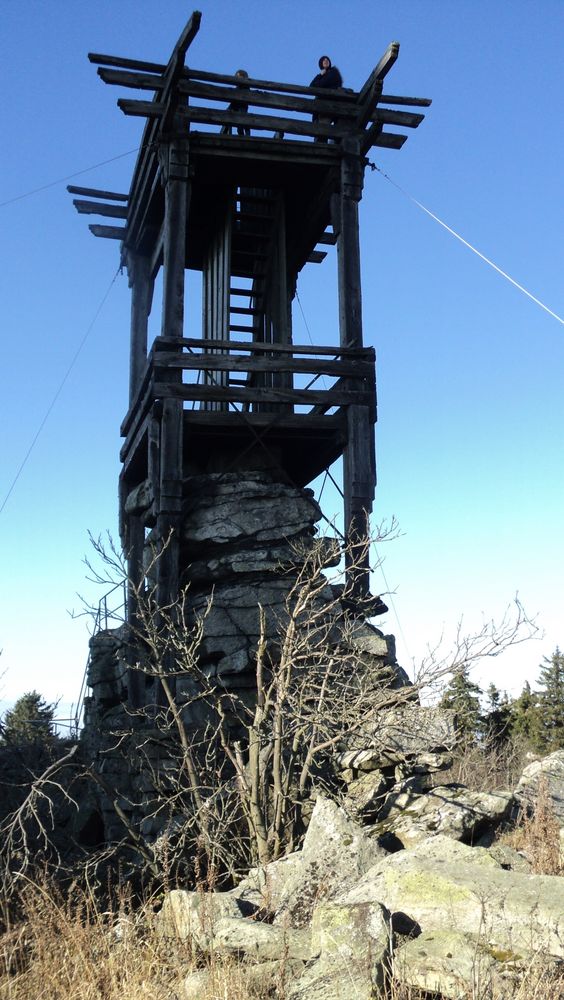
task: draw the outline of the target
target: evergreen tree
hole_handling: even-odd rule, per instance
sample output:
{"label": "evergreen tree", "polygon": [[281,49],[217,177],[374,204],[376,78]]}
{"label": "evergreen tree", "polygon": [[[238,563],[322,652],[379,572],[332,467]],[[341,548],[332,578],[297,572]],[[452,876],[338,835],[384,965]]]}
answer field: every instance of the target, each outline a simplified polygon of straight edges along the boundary
{"label": "evergreen tree", "polygon": [[540,748],[549,753],[555,750],[564,748],[564,655],[557,647],[551,658],[544,657],[544,663],[540,667],[539,685],[543,689],[539,695],[540,735]]}
{"label": "evergreen tree", "polygon": [[491,682],[486,692],[487,696],[486,710],[483,717],[481,729],[484,740],[488,746],[499,748],[508,740],[510,733],[511,707],[507,695],[500,692]]}
{"label": "evergreen tree", "polygon": [[463,667],[454,673],[442,696],[440,704],[442,708],[453,709],[456,713],[458,732],[462,742],[467,742],[476,738],[479,732],[481,720],[481,714],[480,697],[482,693],[481,688],[469,679],[469,667]]}
{"label": "evergreen tree", "polygon": [[541,750],[540,722],[539,695],[531,690],[528,680],[524,685],[521,695],[511,703],[511,717],[510,726],[512,739],[521,739],[533,750]]}
{"label": "evergreen tree", "polygon": [[47,704],[39,693],[34,690],[23,695],[17,700],[12,709],[6,712],[0,728],[0,743],[6,746],[15,746],[52,743],[56,736],[53,726],[53,721],[55,706]]}

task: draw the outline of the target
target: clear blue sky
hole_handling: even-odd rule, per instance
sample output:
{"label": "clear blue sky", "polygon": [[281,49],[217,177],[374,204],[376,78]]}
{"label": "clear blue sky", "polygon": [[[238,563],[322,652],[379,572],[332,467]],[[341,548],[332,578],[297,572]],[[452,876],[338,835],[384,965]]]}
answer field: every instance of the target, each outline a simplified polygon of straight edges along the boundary
{"label": "clear blue sky", "polygon": [[[536,614],[545,637],[486,665],[477,679],[517,692],[525,678],[535,681],[539,661],[564,640],[562,621],[563,372],[564,328],[441,229],[380,175],[367,172],[361,211],[365,340],[377,348],[379,404],[377,451],[379,482],[374,520],[397,516],[404,536],[385,548],[385,571],[397,614],[388,615],[383,626],[398,636],[399,659],[407,667],[442,635],[451,636],[462,614],[469,630],[482,615],[500,616],[517,591],[530,614]],[[385,85],[388,92],[433,98],[427,117],[400,151],[372,151],[380,168],[560,315],[564,314],[562,279],[563,78],[564,4],[561,0],[415,0],[243,2],[202,0],[202,28],[188,55],[193,66],[223,72],[244,66],[253,76],[308,83],[321,53],[330,53],[349,87],[359,88],[391,40],[401,42],[400,56]],[[114,104],[120,92],[101,83],[85,55],[90,50],[165,62],[192,8],[183,4],[125,0],[5,0],[2,13],[3,125],[0,197],[2,260],[0,279],[3,337],[0,502],[4,499],[39,426],[117,271],[118,244],[93,238],[62,183],[17,201],[19,195],[91,167],[71,183],[126,192],[135,155],[93,167],[137,148],[143,122],[125,118]],[[69,619],[67,609],[78,607],[76,591],[94,593],[81,561],[88,548],[87,531],[116,533],[119,425],[127,406],[129,295],[126,275],[118,276],[0,517],[2,568],[0,576],[0,696],[6,704],[34,686],[50,700],[61,697],[61,715],[77,694],[87,654],[87,624]],[[334,260],[303,273],[299,294],[314,342],[337,339]],[[301,312],[295,309],[295,339],[307,343]]]}

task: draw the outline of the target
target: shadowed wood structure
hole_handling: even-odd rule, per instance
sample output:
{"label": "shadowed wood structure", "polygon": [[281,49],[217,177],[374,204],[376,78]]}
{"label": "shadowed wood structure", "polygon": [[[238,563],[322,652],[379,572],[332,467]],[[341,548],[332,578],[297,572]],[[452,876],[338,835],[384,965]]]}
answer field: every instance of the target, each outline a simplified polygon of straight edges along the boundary
{"label": "shadowed wood structure", "polygon": [[[301,488],[343,455],[344,520],[347,539],[354,545],[347,570],[349,592],[363,598],[369,591],[368,557],[365,544],[375,488],[374,424],[376,419],[375,354],[363,344],[358,211],[367,153],[374,146],[400,150],[408,136],[385,127],[416,128],[425,116],[411,109],[429,106],[428,99],[383,94],[383,82],[398,57],[399,44],[391,43],[360,91],[321,89],[193,69],[185,64],[186,52],[199,31],[201,14],[193,13],[166,65],[101,54],[88,55],[104,83],[140,93],[117,100],[123,113],[146,119],[129,195],[69,186],[78,212],[107,219],[89,226],[95,236],[119,241],[132,292],[129,408],[122,425],[120,523],[132,580],[142,580],[145,537],[148,527],[169,543],[158,565],[157,598],[163,605],[176,598],[182,571],[179,537],[185,479],[192,473],[235,471],[253,456]],[[318,347],[293,343],[291,306],[299,272],[307,265],[321,265],[332,245],[337,247],[339,312],[332,344]],[[148,344],[148,323],[156,277],[162,271],[161,334]],[[202,272],[201,319],[185,294],[186,268]],[[152,512],[143,516],[126,501],[148,483]]]}

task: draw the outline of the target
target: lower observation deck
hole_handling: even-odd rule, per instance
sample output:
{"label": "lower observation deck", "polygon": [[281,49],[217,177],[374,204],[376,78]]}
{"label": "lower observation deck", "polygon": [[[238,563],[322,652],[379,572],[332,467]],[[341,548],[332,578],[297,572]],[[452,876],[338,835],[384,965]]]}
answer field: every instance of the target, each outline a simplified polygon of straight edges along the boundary
{"label": "lower observation deck", "polygon": [[357,406],[369,415],[369,423],[374,424],[376,418],[374,349],[360,349],[214,341],[197,339],[177,341],[157,338],[149,355],[145,372],[136,397],[121,427],[125,441],[121,451],[124,480],[129,490],[148,477],[150,462],[159,460],[161,428],[167,399],[182,413],[182,462],[185,475],[248,467],[273,467],[282,471],[295,486],[303,487],[341,456],[348,440],[348,408]]}

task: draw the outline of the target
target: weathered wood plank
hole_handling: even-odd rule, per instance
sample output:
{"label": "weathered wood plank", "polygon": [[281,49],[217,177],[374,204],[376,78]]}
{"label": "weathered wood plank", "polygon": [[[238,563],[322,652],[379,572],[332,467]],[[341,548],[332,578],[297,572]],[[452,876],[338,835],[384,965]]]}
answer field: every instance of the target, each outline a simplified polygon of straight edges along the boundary
{"label": "weathered wood plank", "polygon": [[[344,88],[337,90],[331,90],[327,88],[313,88],[306,85],[294,84],[249,77],[248,82],[250,87],[264,90],[277,91],[288,94],[329,96],[343,104],[356,102],[359,94],[350,88]],[[102,66],[114,67],[145,73],[164,74],[167,68],[165,64],[132,59],[125,57],[96,53],[89,53],[88,58],[91,63]],[[226,84],[236,87],[240,82],[240,78],[232,74],[225,74],[188,67],[183,67],[182,80],[194,80],[220,84]],[[121,80],[113,79],[104,82],[121,84]]]}
{"label": "weathered wood plank", "polygon": [[[226,109],[216,110],[190,106],[179,108],[177,112],[180,119],[196,123],[222,126],[227,125],[234,126],[241,125],[253,130],[281,132],[293,135],[324,138],[342,138],[351,131],[345,123],[323,124],[273,116],[238,112]],[[150,102],[121,98],[117,103],[124,114],[131,116],[159,118],[165,111],[165,103],[160,101]]]}
{"label": "weathered wood plank", "polygon": [[425,115],[419,113],[398,111],[394,111],[390,109],[377,108],[370,118],[371,122],[378,122],[385,124],[399,125],[410,128],[417,128],[424,119]]}
{"label": "weathered wood plank", "polygon": [[127,194],[112,192],[101,190],[68,185],[66,190],[70,193],[87,197],[93,197],[108,200],[127,202],[129,197]]}
{"label": "weathered wood plank", "polygon": [[273,343],[267,344],[261,341],[247,342],[239,342],[228,340],[215,340],[195,338],[188,338],[174,339],[162,337],[157,337],[153,343],[152,354],[156,357],[159,351],[177,347],[217,349],[226,350],[239,350],[251,353],[291,353],[305,355],[356,357],[369,360],[374,364],[375,358],[375,351],[373,347],[348,347],[340,345],[332,346],[302,345],[293,343],[289,345]]}
{"label": "weathered wood plank", "polygon": [[398,105],[407,105],[423,107],[429,107],[432,103],[432,99],[425,98],[409,97],[394,95],[382,94],[380,98],[380,103],[384,103]]}
{"label": "weathered wood plank", "polygon": [[390,43],[382,56],[363,86],[358,97],[358,104],[362,106],[365,104],[370,95],[374,90],[374,85],[376,81],[382,81],[390,70],[398,58],[400,46],[396,41]]}
{"label": "weathered wood plank", "polygon": [[361,278],[358,206],[362,192],[363,174],[358,140],[348,139],[343,145],[344,153],[341,166],[340,221],[340,232],[338,244],[338,277],[340,342],[344,346],[363,348]]}
{"label": "weathered wood plank", "polygon": [[139,430],[154,400],[152,370],[150,369],[148,378],[143,378],[138,391],[120,427],[120,435],[126,438],[126,445],[123,446],[122,451],[126,448],[127,442],[132,440],[139,432]]}
{"label": "weathered wood plank", "polygon": [[288,160],[293,164],[337,167],[340,159],[340,150],[338,144],[322,143],[309,143],[290,138],[278,139],[274,137],[261,139],[254,137],[251,143],[247,137],[243,137],[223,135],[219,144],[215,133],[193,131],[190,135],[190,141],[192,155],[202,152],[212,151],[214,156],[249,160],[254,163],[258,160],[272,161],[274,157],[281,161]]}
{"label": "weathered wood plank", "polygon": [[327,255],[326,252],[314,250],[308,255],[307,262],[312,263],[318,264],[323,262]]}
{"label": "weathered wood plank", "polygon": [[131,300],[129,401],[131,406],[143,382],[147,364],[148,320],[151,306],[153,287],[149,260],[143,256],[129,253],[127,262],[129,282],[132,291]]}
{"label": "weathered wood plank", "polygon": [[[188,97],[197,97],[197,99],[226,102],[237,101],[253,107],[261,107],[306,114],[320,114],[329,115],[345,119],[352,119],[357,115],[354,105],[344,103],[340,101],[319,97],[300,98],[248,88],[235,87],[231,88],[181,81],[179,85],[179,92]],[[325,89],[324,94],[330,93]]]}
{"label": "weathered wood plank", "polygon": [[178,368],[184,370],[196,371],[200,370],[246,372],[290,372],[311,375],[323,375],[364,379],[373,376],[374,366],[369,361],[353,359],[341,360],[298,359],[282,355],[275,357],[253,357],[230,354],[184,354],[159,352],[155,355],[154,366],[157,378],[161,369]]}
{"label": "weathered wood plank", "polygon": [[127,227],[112,227],[99,224],[90,224],[88,228],[94,236],[101,238],[115,239],[122,241],[126,238],[127,232]]}
{"label": "weathered wood plank", "polygon": [[155,397],[181,399],[185,401],[205,401],[253,403],[288,403],[308,405],[315,405],[327,403],[331,406],[346,406],[354,404],[369,407],[372,398],[370,393],[365,391],[327,390],[271,388],[263,389],[251,386],[243,388],[235,387],[210,386],[160,382],[154,382]]}
{"label": "weathered wood plank", "polygon": [[[335,90],[328,88],[315,88],[303,85],[292,84],[249,77],[247,81],[249,86],[254,89],[276,91],[289,94],[318,96],[327,99],[336,100],[340,103],[352,103],[358,101],[358,93],[349,88],[344,88]],[[220,74],[188,67],[186,67],[183,79],[199,80],[214,83],[223,83],[236,86],[240,83],[240,79],[233,75]]]}
{"label": "weathered wood plank", "polygon": [[364,134],[361,146],[361,152],[364,154],[373,146],[392,149],[400,149],[407,140],[408,136],[403,134],[389,133],[381,131],[381,124],[375,123]]}
{"label": "weathered wood plank", "polygon": [[374,449],[373,440],[374,426],[369,407],[358,406],[354,404],[346,411],[347,427],[347,442],[343,457],[344,512],[345,533],[347,544],[345,563],[347,586],[353,598],[365,599],[369,595],[370,581],[370,571],[368,546],[369,530],[369,516],[373,504],[375,481]]}
{"label": "weathered wood plank", "polygon": [[[235,78],[236,82],[235,86],[221,86],[185,80],[181,78],[178,85],[178,92],[185,97],[196,97],[203,100],[220,101],[226,103],[237,101],[252,106],[265,107],[308,114],[315,112],[346,118],[355,117],[356,111],[354,105],[348,102],[320,97],[314,97],[312,93],[308,93],[308,97],[294,97],[274,92],[257,90],[249,87],[241,88],[239,78]],[[124,87],[130,89],[151,90],[158,93],[164,89],[164,78],[151,74],[135,73],[100,67],[97,72],[103,82]],[[329,93],[324,89],[323,94]]]}
{"label": "weathered wood plank", "polygon": [[357,118],[357,130],[364,129],[381,95],[384,78],[394,64],[399,54],[399,43],[392,42],[368,78],[359,94]]}
{"label": "weathered wood plank", "polygon": [[335,124],[321,124],[317,122],[310,122],[270,115],[261,115],[223,110],[216,110],[189,106],[179,110],[179,117],[193,123],[225,125],[242,125],[251,129],[262,131],[284,132],[290,135],[325,138],[339,138],[349,134],[352,127],[343,121]]}
{"label": "weathered wood plank", "polygon": [[158,92],[163,90],[165,82],[161,74],[146,72],[139,72],[123,69],[117,69],[100,66],[97,71],[98,75],[103,82],[110,85],[115,85],[129,89],[150,90]]}
{"label": "weathered wood plank", "polygon": [[324,233],[318,238],[317,242],[318,244],[327,245],[336,245],[338,237],[335,233]]}
{"label": "weathered wood plank", "polygon": [[[272,413],[257,411],[250,411],[243,414],[239,411],[211,411],[184,409],[184,424],[189,427],[193,425],[210,428],[224,425],[232,425],[235,418],[243,419],[247,425],[256,429],[269,429],[273,423]],[[295,413],[281,411],[276,417],[275,428],[278,435],[283,430],[300,430],[307,434],[319,431],[326,433],[327,431],[338,432],[343,430],[343,409],[333,414],[313,416],[307,412]]]}
{"label": "weathered wood plank", "polygon": [[119,205],[107,204],[102,202],[88,201],[77,199],[73,199],[73,204],[79,214],[95,214],[107,217],[126,219],[128,214],[127,207]]}
{"label": "weathered wood plank", "polygon": [[167,68],[165,64],[156,63],[142,60],[137,60],[119,56],[90,52],[88,55],[88,60],[95,65],[102,65],[120,67],[125,69],[136,70],[143,72],[152,72],[158,74],[164,73]]}

